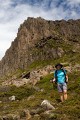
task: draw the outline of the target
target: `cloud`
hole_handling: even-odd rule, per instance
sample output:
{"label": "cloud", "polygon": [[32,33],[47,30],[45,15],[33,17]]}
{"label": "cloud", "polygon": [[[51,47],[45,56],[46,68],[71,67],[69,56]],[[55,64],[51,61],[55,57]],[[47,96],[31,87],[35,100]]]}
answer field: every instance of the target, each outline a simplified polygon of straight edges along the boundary
{"label": "cloud", "polygon": [[67,0],[68,4],[72,6],[78,6],[80,4],[80,0]]}
{"label": "cloud", "polygon": [[10,47],[11,43],[14,39],[15,38],[19,27],[21,23],[23,23],[24,20],[28,18],[26,17],[38,17],[40,16],[46,19],[53,20],[70,19],[76,19],[80,18],[79,15],[80,17],[80,0],[64,0],[66,1],[62,0],[17,0],[19,1],[13,0],[0,0],[0,31],[0,60],[4,55],[6,50]]}

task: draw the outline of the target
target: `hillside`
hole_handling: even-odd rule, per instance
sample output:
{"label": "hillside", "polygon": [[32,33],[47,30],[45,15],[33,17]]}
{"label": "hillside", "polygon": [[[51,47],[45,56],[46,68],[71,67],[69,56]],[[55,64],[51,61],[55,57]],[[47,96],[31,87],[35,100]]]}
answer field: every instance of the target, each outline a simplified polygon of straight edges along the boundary
{"label": "hillside", "polygon": [[56,21],[48,21],[41,18],[27,18],[29,19],[25,20],[18,30],[17,36],[13,42],[12,41],[11,47],[7,50],[5,55],[0,63],[0,76],[11,76],[11,74],[13,74],[18,71],[24,71],[28,69],[32,64],[34,64],[39,61],[39,63],[45,61],[49,61],[53,60],[53,61],[58,58],[61,58],[61,62],[63,62],[67,61],[70,63],[74,62],[78,62],[79,64],[80,52],[80,20],[72,20],[64,21],[66,20]]}
{"label": "hillside", "polygon": [[[80,20],[72,20],[64,21],[66,20],[56,21],[50,21],[43,19],[39,17],[40,18],[29,18],[22,24],[18,30],[17,36],[13,42],[12,43],[10,48],[6,51],[5,55],[1,61],[0,62],[0,120],[80,120],[80,60],[79,62],[80,56]],[[69,76],[68,89],[68,100],[62,103],[59,100],[59,95],[55,84],[50,83],[50,81],[53,77],[53,73],[55,69],[54,67],[56,63],[62,63],[67,71]],[[48,109],[41,106],[41,104],[44,100],[48,100],[54,108],[53,110],[48,110]]]}
{"label": "hillside", "polygon": [[[0,85],[0,119],[3,120],[80,120],[80,73],[76,72],[74,73],[70,73],[69,75],[68,92],[68,100],[63,103],[60,103],[59,100],[59,96],[56,87],[55,83],[53,86],[51,82],[49,82],[53,75],[51,74],[50,74],[45,77],[33,87],[30,85],[26,85],[16,88],[18,87],[13,86],[9,86],[1,87]],[[45,99],[49,100],[51,104],[55,107],[55,110],[47,111],[41,107],[41,104],[44,99],[45,101]],[[13,95],[17,96],[15,101],[11,101],[10,102],[9,97]],[[30,117],[30,119],[27,118]]]}

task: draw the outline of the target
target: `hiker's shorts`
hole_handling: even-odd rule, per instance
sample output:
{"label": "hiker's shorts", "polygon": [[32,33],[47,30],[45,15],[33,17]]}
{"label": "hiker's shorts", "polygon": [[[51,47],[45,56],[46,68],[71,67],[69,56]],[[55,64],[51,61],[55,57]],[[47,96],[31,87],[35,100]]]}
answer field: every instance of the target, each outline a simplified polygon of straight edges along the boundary
{"label": "hiker's shorts", "polygon": [[66,90],[67,92],[67,84],[65,83],[58,83],[57,86],[59,92],[64,92]]}

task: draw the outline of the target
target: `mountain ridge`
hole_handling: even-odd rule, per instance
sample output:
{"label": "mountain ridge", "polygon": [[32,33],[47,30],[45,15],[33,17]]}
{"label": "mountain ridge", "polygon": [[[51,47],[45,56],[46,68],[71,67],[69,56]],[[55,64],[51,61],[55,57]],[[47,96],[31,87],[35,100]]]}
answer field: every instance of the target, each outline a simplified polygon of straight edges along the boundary
{"label": "mountain ridge", "polygon": [[66,20],[54,21],[46,20],[40,17],[36,18],[30,18],[30,17],[26,20],[25,20],[23,24],[21,24],[19,29],[18,30],[17,36],[13,42],[12,43],[10,48],[6,51],[5,55],[1,61],[0,64],[0,76],[4,76],[6,75],[8,76],[16,71],[20,69],[23,70],[27,69],[33,62],[41,60],[39,61],[42,61],[51,59],[56,59],[64,56],[70,54],[79,53],[80,47],[80,27],[80,20],[72,20],[64,21]]}

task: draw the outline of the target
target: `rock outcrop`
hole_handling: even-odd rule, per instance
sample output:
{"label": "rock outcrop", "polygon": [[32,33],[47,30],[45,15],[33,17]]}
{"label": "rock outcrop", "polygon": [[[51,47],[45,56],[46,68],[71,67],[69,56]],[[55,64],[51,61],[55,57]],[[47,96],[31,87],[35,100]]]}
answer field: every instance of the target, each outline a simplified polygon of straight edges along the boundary
{"label": "rock outcrop", "polygon": [[[18,70],[23,70],[28,68],[33,62],[37,61],[41,61],[46,60],[53,59],[61,57],[66,54],[69,54],[70,52],[75,53],[75,52],[79,52],[80,48],[80,20],[72,20],[64,21],[66,20],[56,21],[48,21],[41,18],[28,18],[28,19],[24,21],[24,22],[20,27],[18,30],[17,36],[13,42],[12,43],[10,48],[6,51],[5,55],[1,61],[0,62],[0,77],[6,75],[10,75]],[[67,48],[65,47],[66,45],[67,47]]]}

